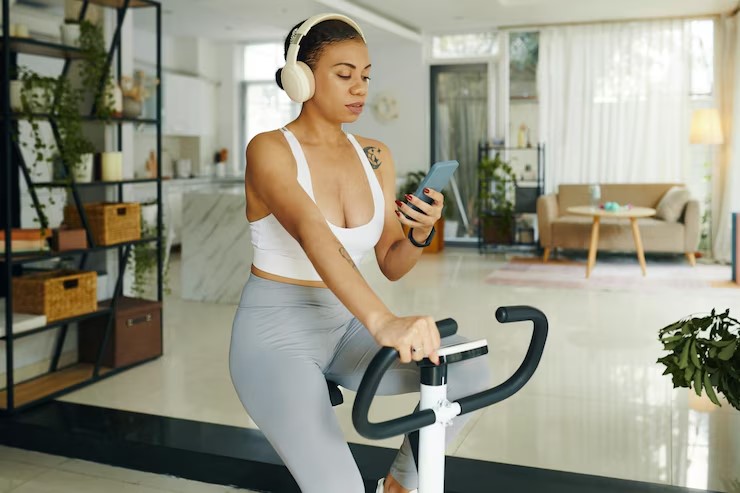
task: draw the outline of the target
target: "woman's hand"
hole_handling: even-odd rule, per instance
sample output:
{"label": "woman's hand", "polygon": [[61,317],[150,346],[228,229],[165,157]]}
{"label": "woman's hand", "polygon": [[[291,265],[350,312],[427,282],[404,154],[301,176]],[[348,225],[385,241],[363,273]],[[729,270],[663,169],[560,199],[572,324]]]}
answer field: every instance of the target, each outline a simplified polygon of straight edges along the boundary
{"label": "woman's hand", "polygon": [[439,331],[433,318],[422,316],[413,316],[399,317],[389,314],[375,324],[375,330],[371,332],[376,342],[382,347],[392,347],[398,351],[402,363],[408,363],[412,361],[420,361],[427,356],[435,364],[439,364],[439,358],[436,352],[440,346],[440,338]]}
{"label": "woman's hand", "polygon": [[[433,199],[432,203],[428,204],[417,197],[413,195],[409,194],[405,196],[407,203],[396,200],[397,209],[396,213],[401,223],[414,229],[414,236],[417,241],[424,242],[431,232],[433,225],[441,218],[444,201],[444,196],[439,192],[429,188],[425,188],[423,193]],[[421,212],[414,210],[407,204],[412,204],[421,210]]]}

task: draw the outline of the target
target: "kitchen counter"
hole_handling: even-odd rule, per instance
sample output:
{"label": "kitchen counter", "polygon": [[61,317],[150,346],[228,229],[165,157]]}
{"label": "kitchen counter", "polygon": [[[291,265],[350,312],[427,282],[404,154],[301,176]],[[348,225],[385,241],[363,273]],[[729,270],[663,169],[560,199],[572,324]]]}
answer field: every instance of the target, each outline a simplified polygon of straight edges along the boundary
{"label": "kitchen counter", "polygon": [[169,183],[175,185],[183,185],[192,184],[196,185],[213,184],[244,184],[244,176],[232,176],[230,177],[204,177],[182,178],[163,179],[163,184]]}
{"label": "kitchen counter", "polygon": [[252,258],[251,236],[245,214],[246,203],[241,181],[237,184],[229,184],[225,183],[218,187],[191,191],[183,194],[182,214],[181,266],[182,298],[191,300],[234,304],[238,304],[242,288],[248,277]]}
{"label": "kitchen counter", "polygon": [[[217,193],[225,187],[243,191],[244,187],[244,176],[229,176],[227,177],[204,177],[163,179],[162,184],[164,210],[163,208],[165,226],[169,235],[171,231],[173,245],[180,245],[182,240],[182,224],[183,196],[188,193],[205,191]],[[156,183],[148,182],[146,183],[132,185],[133,195],[129,195],[133,201],[147,201],[156,197]]]}

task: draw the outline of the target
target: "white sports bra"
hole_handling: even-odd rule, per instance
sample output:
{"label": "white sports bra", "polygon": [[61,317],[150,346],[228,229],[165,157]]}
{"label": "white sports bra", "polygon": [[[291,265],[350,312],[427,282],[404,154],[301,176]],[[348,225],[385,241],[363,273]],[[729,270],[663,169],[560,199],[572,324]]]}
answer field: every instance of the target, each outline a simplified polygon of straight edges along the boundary
{"label": "white sports bra", "polygon": [[[297,241],[291,236],[277,220],[272,213],[263,218],[250,222],[251,240],[254,250],[253,265],[262,271],[284,277],[301,280],[321,281],[320,276]],[[346,134],[359,156],[371,189],[374,206],[374,214],[369,222],[358,227],[348,228],[336,226],[327,221],[331,230],[357,265],[361,262],[365,255],[372,250],[380,239],[384,224],[384,196],[377,178],[363,150],[352,134]],[[297,167],[297,180],[312,200],[316,201],[313,191],[311,176],[305,156],[297,139],[287,128],[281,128],[294,156]]]}

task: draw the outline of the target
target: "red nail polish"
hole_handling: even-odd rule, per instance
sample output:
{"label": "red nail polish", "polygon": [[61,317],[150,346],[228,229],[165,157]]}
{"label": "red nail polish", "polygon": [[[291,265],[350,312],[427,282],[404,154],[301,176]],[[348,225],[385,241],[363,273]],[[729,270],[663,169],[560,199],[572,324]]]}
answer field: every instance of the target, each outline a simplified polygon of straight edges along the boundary
{"label": "red nail polish", "polygon": [[424,193],[428,193],[430,192],[429,188],[424,188]]}
{"label": "red nail polish", "polygon": [[412,195],[410,194],[406,194],[405,197],[407,201],[410,201],[412,197]]}
{"label": "red nail polish", "polygon": [[398,207],[400,207],[404,204],[399,200],[396,200],[395,202]]}
{"label": "red nail polish", "polygon": [[396,210],[395,212],[398,217],[400,217],[401,213],[400,212]]}

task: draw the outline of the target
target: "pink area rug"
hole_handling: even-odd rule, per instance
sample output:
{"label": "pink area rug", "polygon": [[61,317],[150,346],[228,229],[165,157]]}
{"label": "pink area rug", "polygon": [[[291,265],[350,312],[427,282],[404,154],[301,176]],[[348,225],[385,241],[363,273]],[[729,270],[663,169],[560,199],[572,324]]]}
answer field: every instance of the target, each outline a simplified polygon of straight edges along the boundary
{"label": "pink area rug", "polygon": [[544,264],[540,258],[513,258],[487,276],[484,282],[499,285],[553,288],[569,288],[624,291],[626,290],[649,291],[722,288],[736,289],[740,286],[731,282],[731,266],[700,264],[693,267],[679,260],[673,261],[647,261],[647,275],[643,277],[637,260],[630,262],[625,259],[608,259],[597,262],[589,279],[585,278],[585,261],[559,260],[551,260]]}

